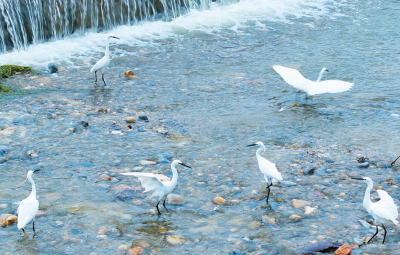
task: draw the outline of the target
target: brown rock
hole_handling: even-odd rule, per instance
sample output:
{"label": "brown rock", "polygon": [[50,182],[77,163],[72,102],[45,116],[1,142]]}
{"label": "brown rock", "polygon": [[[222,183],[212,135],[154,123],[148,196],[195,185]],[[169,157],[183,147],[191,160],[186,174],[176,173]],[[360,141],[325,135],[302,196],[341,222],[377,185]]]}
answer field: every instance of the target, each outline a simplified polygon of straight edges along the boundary
{"label": "brown rock", "polygon": [[6,219],[7,223],[7,225],[10,225],[16,222],[17,222],[18,218],[17,216],[13,215],[10,216]]}
{"label": "brown rock", "polygon": [[224,198],[220,197],[214,197],[216,198],[212,198],[211,201],[215,204],[222,204],[226,203],[226,200]]}
{"label": "brown rock", "polygon": [[11,214],[4,214],[0,216],[0,223],[3,228],[5,228],[8,224],[8,219],[10,216],[14,216]]}
{"label": "brown rock", "polygon": [[338,248],[335,252],[335,255],[349,255],[351,252],[351,246],[348,244],[343,244],[342,246]]}
{"label": "brown rock", "polygon": [[127,123],[135,123],[136,122],[136,118],[132,117],[128,117],[126,120]]}
{"label": "brown rock", "polygon": [[141,247],[138,246],[130,249],[129,250],[129,254],[132,255],[138,255],[142,254],[143,250]]}
{"label": "brown rock", "polygon": [[100,177],[101,180],[106,180],[110,181],[111,179],[111,177],[106,174],[101,174]]}
{"label": "brown rock", "polygon": [[124,72],[125,76],[129,79],[136,79],[138,78],[134,73],[133,71],[129,70]]}
{"label": "brown rock", "polygon": [[308,201],[303,200],[293,199],[293,206],[296,208],[300,208],[304,206],[310,206],[312,203]]}
{"label": "brown rock", "polygon": [[289,219],[294,220],[300,220],[301,218],[301,216],[297,215],[291,215],[289,218]]}

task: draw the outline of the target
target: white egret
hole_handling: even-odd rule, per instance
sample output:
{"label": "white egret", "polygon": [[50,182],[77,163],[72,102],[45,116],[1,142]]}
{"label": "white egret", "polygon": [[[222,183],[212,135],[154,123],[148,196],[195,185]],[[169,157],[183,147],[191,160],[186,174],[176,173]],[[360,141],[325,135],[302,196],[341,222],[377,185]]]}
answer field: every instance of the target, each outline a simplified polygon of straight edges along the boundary
{"label": "white egret", "polygon": [[27,178],[24,182],[27,180],[32,184],[32,189],[31,193],[27,198],[20,202],[17,210],[18,218],[18,224],[17,222],[18,229],[22,229],[24,235],[28,237],[24,229],[27,224],[31,221],[33,222],[33,232],[35,232],[34,222],[34,218],[38,210],[39,206],[39,202],[36,198],[36,187],[34,182],[32,178],[33,173],[38,171],[40,170],[36,170],[34,171],[30,170],[27,174]]}
{"label": "white egret", "polygon": [[[97,72],[101,70],[103,70],[108,66],[110,62],[109,51],[109,39],[111,38],[120,39],[114,36],[108,36],[107,41],[105,53],[105,56],[98,61],[91,69],[90,72],[93,73],[94,71],[96,80],[95,79],[95,84],[97,84]],[[102,73],[102,79],[104,83],[104,86],[108,85],[105,82],[104,77],[104,73]]]}
{"label": "white egret", "polygon": [[370,198],[370,192],[373,186],[373,181],[368,177],[359,178],[357,177],[352,177],[352,179],[363,180],[368,185],[364,197],[363,202],[363,206],[374,219],[376,226],[376,232],[371,238],[368,243],[377,235],[378,231],[378,225],[381,224],[385,232],[382,244],[384,244],[385,238],[387,233],[386,229],[383,224],[388,224],[391,222],[397,225],[398,223],[397,219],[398,215],[397,207],[392,198],[386,191],[382,190],[377,190],[380,198],[380,201],[373,203]]}
{"label": "white egret", "polygon": [[263,143],[260,141],[256,143],[247,146],[255,146],[257,145],[261,147],[257,149],[256,155],[258,162],[259,168],[265,179],[267,183],[267,185],[268,193],[266,201],[268,205],[268,201],[270,193],[270,188],[273,184],[274,180],[278,181],[282,181],[283,179],[280,172],[279,172],[275,166],[275,164],[260,156],[265,151],[265,147]]}
{"label": "white egret", "polygon": [[325,67],[321,70],[318,78],[315,82],[308,79],[304,78],[300,72],[294,69],[285,67],[278,65],[274,65],[273,68],[288,84],[298,89],[306,92],[310,96],[318,94],[329,93],[336,93],[343,92],[348,90],[352,87],[354,83],[347,82],[338,80],[332,80],[320,81],[324,72],[329,70]]}
{"label": "white egret", "polygon": [[174,160],[171,165],[171,169],[173,173],[173,178],[169,181],[161,181],[155,174],[151,173],[142,173],[138,172],[120,173],[126,175],[130,175],[138,177],[143,187],[146,188],[144,192],[153,191],[151,197],[159,197],[159,200],[156,206],[159,215],[161,214],[158,207],[159,203],[163,200],[163,204],[164,208],[168,211],[165,205],[167,195],[171,193],[174,189],[177,184],[178,177],[178,173],[175,167],[179,164],[189,168],[192,168],[178,160]]}

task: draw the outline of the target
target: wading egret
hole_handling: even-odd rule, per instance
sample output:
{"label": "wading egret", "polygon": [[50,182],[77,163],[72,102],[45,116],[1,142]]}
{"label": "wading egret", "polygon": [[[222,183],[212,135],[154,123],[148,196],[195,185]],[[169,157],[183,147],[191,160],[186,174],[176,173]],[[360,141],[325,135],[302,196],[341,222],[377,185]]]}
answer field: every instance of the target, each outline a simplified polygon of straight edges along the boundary
{"label": "wading egret", "polygon": [[269,161],[262,157],[261,158],[261,154],[265,151],[265,147],[263,143],[260,141],[259,142],[247,146],[259,146],[261,147],[257,149],[256,155],[258,162],[259,168],[261,172],[264,176],[267,183],[267,185],[268,193],[266,201],[268,205],[268,201],[270,193],[270,188],[273,184],[273,180],[282,181],[283,179],[280,172],[276,169],[275,164]]}
{"label": "wading egret", "polygon": [[38,210],[39,206],[39,202],[36,198],[36,187],[34,182],[32,178],[33,173],[38,171],[40,170],[33,170],[35,171],[30,170],[27,174],[27,178],[24,182],[27,180],[32,184],[32,189],[31,193],[27,198],[20,202],[17,210],[18,218],[18,229],[22,229],[24,235],[28,237],[24,229],[27,224],[31,221],[33,222],[33,232],[35,232],[34,222],[34,218]]}
{"label": "wading egret", "polygon": [[159,203],[163,200],[163,204],[164,208],[168,211],[165,205],[167,195],[171,193],[174,189],[177,184],[178,177],[178,173],[175,167],[179,164],[186,167],[191,168],[191,167],[185,164],[178,160],[174,160],[171,165],[171,169],[173,173],[173,178],[169,181],[161,181],[155,174],[149,173],[142,173],[136,172],[122,173],[120,174],[127,175],[137,176],[145,190],[144,192],[154,191],[151,197],[159,197],[159,200],[156,206],[159,215],[161,214],[158,207]]}
{"label": "wading egret", "polygon": [[[93,73],[94,71],[95,75],[95,84],[97,84],[97,72],[101,70],[103,70],[108,66],[110,62],[109,51],[109,39],[111,38],[120,39],[114,36],[108,36],[105,53],[105,56],[98,61],[91,69],[90,72]],[[104,73],[102,73],[102,79],[104,83],[104,86],[108,85],[105,82],[104,77]]]}
{"label": "wading egret", "polygon": [[376,226],[376,232],[371,238],[368,243],[377,235],[378,231],[378,224],[381,224],[385,232],[382,244],[384,243],[387,231],[383,224],[388,224],[391,222],[396,225],[399,223],[396,219],[398,216],[397,206],[395,204],[392,198],[386,191],[382,190],[377,190],[380,198],[380,201],[373,203],[370,198],[370,192],[373,186],[372,180],[368,177],[359,178],[357,177],[352,177],[352,179],[363,180],[368,185],[364,196],[363,202],[363,206],[374,219]]}
{"label": "wading egret", "polygon": [[315,82],[308,79],[304,78],[300,72],[294,69],[285,67],[278,65],[274,65],[273,68],[288,84],[298,89],[306,92],[310,96],[318,94],[329,93],[336,93],[343,92],[348,90],[352,87],[354,83],[347,82],[338,80],[332,80],[320,81],[324,72],[329,70],[325,67],[321,70],[318,78]]}

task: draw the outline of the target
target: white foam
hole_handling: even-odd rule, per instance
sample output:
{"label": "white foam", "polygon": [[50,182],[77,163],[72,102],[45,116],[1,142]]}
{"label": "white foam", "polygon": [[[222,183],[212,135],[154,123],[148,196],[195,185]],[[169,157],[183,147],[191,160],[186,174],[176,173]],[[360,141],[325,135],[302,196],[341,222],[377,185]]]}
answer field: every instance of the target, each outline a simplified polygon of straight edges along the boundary
{"label": "white foam", "polygon": [[[111,34],[120,38],[120,40],[113,40],[112,44],[139,45],[145,45],[152,44],[155,39],[160,39],[185,35],[190,31],[199,30],[209,33],[214,33],[226,28],[237,31],[244,26],[250,21],[255,21],[256,26],[263,26],[263,21],[270,21],[290,23],[289,17],[317,17],[329,14],[329,8],[336,3],[331,0],[244,0],[228,5],[224,5],[212,4],[209,10],[201,11],[193,10],[188,13],[169,22],[160,21],[146,22],[130,26],[121,26],[111,31],[107,31],[107,34]],[[98,56],[98,52],[104,52],[104,46],[106,42],[106,36],[102,33],[89,33],[83,36],[72,35],[62,40],[51,42],[47,42],[37,45],[31,45],[25,50],[16,51],[0,55],[0,65],[8,64],[27,65],[43,67],[50,63],[65,63],[69,66],[89,66],[93,55]]]}

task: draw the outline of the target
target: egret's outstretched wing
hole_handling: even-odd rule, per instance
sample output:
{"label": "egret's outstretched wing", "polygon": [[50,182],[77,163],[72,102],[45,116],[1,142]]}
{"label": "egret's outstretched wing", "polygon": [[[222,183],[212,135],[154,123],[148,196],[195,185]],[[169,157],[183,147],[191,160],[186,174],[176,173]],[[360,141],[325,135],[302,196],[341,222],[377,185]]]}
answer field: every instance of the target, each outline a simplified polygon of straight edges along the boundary
{"label": "egret's outstretched wing", "polygon": [[38,200],[29,197],[21,202],[20,202],[19,206],[17,210],[18,218],[18,229],[24,228],[26,225],[28,223],[34,218],[37,212],[39,207],[39,203]]}
{"label": "egret's outstretched wing", "polygon": [[378,193],[381,199],[381,200],[376,203],[375,204],[389,212],[393,217],[395,220],[398,216],[398,212],[397,207],[394,202],[392,198],[386,191],[382,190],[377,190]]}
{"label": "egret's outstretched wing", "polygon": [[303,90],[307,90],[312,82],[312,81],[305,78],[303,76],[299,71],[294,69],[285,67],[278,65],[274,65],[273,68],[288,84],[298,89]]}
{"label": "egret's outstretched wing", "polygon": [[280,172],[277,169],[274,163],[270,162],[269,161],[262,157],[261,156],[258,160],[260,170],[265,176],[274,178],[275,179],[279,181],[282,181],[283,179]]}
{"label": "egret's outstretched wing", "polygon": [[310,96],[318,94],[327,93],[336,93],[343,92],[348,90],[352,87],[354,83],[347,82],[338,80],[328,80],[324,81],[318,82],[313,82],[308,93]]}
{"label": "egret's outstretched wing", "polygon": [[120,173],[123,175],[129,175],[138,177],[138,178],[140,181],[142,186],[145,188],[145,192],[151,191],[163,186],[163,184],[159,178],[154,174],[150,173],[142,173],[130,172],[128,173]]}

